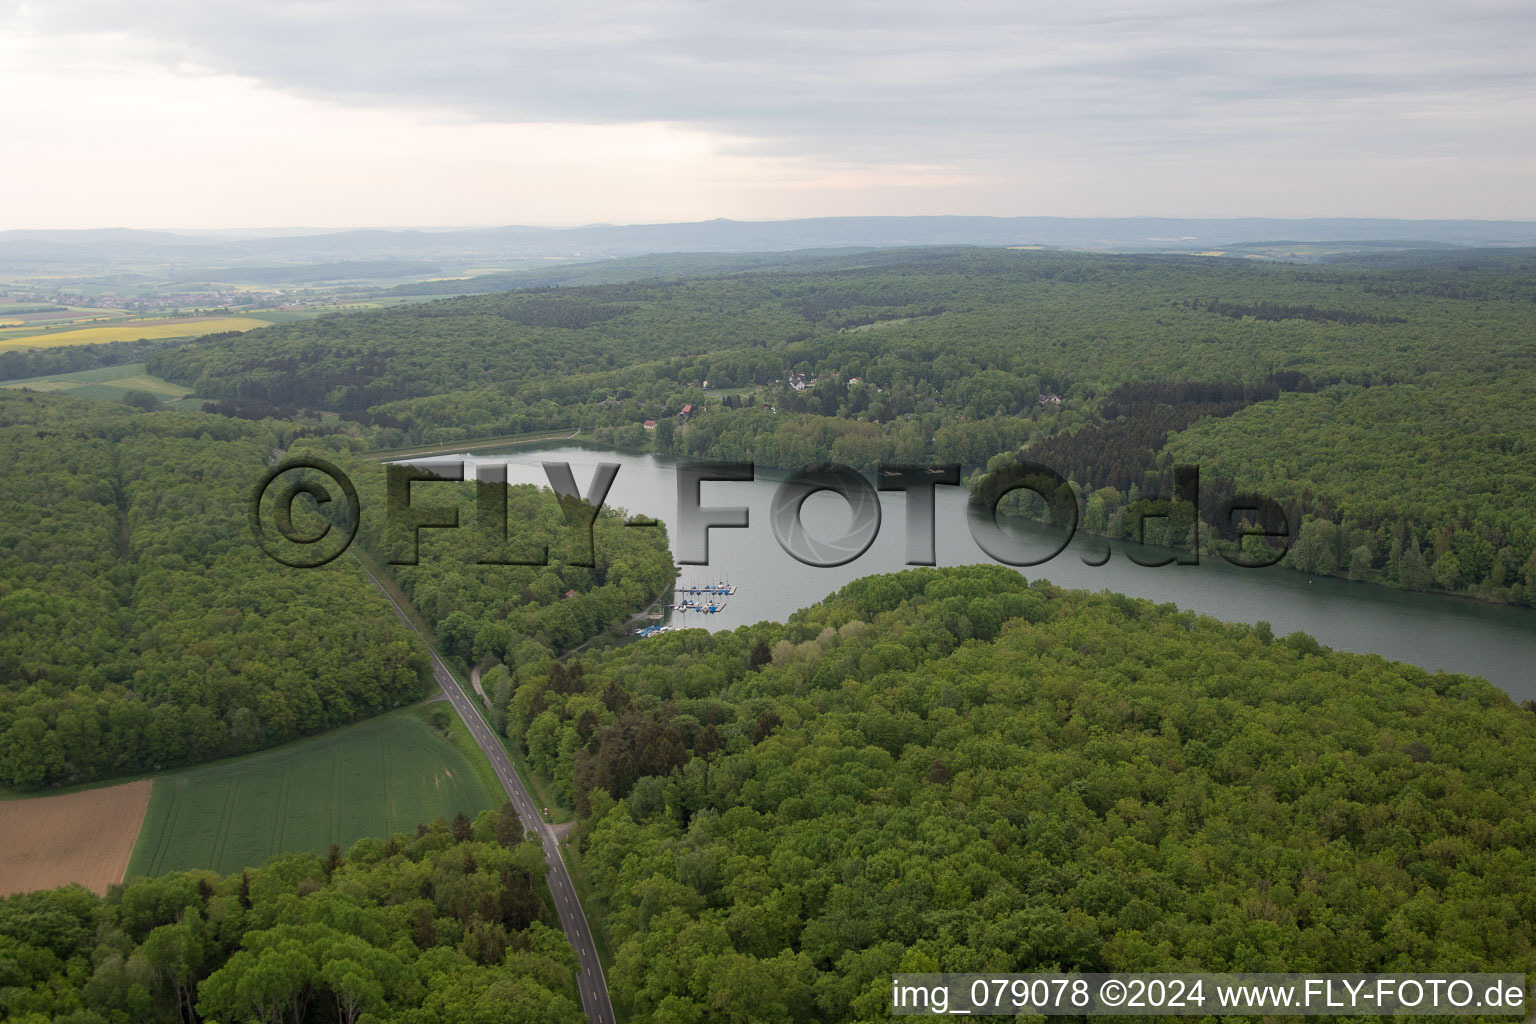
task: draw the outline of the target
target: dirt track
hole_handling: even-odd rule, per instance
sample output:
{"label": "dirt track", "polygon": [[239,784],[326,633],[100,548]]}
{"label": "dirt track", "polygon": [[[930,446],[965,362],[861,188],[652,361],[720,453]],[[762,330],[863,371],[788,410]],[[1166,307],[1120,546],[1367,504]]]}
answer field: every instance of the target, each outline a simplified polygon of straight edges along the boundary
{"label": "dirt track", "polygon": [[123,878],[147,808],[152,782],[147,780],[60,796],[0,802],[0,896],[26,891],[54,888],[75,881],[99,893]]}

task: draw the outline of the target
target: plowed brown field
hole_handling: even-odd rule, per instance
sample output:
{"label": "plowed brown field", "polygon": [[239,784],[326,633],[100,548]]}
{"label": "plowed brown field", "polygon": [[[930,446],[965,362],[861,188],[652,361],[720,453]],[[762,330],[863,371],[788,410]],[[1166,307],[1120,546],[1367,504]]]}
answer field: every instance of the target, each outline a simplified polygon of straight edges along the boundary
{"label": "plowed brown field", "polygon": [[153,783],[147,780],[59,796],[0,802],[0,896],[26,891],[55,888],[75,881],[99,893],[123,878],[142,823]]}

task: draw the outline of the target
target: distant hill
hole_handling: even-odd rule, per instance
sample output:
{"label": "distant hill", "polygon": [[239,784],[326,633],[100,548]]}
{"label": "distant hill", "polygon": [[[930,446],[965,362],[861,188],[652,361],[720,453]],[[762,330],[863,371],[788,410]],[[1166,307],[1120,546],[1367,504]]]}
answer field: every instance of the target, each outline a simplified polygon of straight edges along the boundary
{"label": "distant hill", "polygon": [[484,294],[541,288],[628,283],[637,281],[775,271],[812,271],[850,269],[888,263],[899,254],[910,254],[911,249],[887,250],[864,248],[795,250],[781,253],[726,253],[694,252],[664,253],[563,263],[534,269],[484,274],[467,278],[415,282],[394,286],[386,295],[451,295]]}
{"label": "distant hill", "polygon": [[332,262],[311,262],[271,266],[200,267],[184,271],[177,280],[194,281],[205,279],[271,284],[296,283],[321,283],[357,280],[384,280],[432,274],[442,269],[434,262],[391,260],[385,259]]}
{"label": "distant hill", "polygon": [[[722,277],[759,272],[826,272],[904,266],[917,270],[915,263],[976,247],[806,249],[787,252],[726,253],[696,252],[668,253],[567,262],[549,266],[466,277],[409,282],[382,291],[385,296],[430,296],[479,295],[547,288],[604,285],[695,277]],[[1502,269],[1527,272],[1536,271],[1536,247],[1468,248],[1445,243],[1358,241],[1319,244],[1289,240],[1224,246],[1219,254],[1226,257],[1260,256],[1270,261],[1317,263],[1377,270],[1440,269]],[[1209,253],[1137,253],[1120,254],[1121,258],[1190,264],[1211,258]]]}
{"label": "distant hill", "polygon": [[1365,238],[1388,244],[1447,244],[1463,246],[1536,245],[1536,222],[1335,218],[1301,219],[1243,218],[1233,219],[998,217],[927,216],[921,217],[838,217],[752,222],[721,219],[701,222],[629,225],[599,224],[560,229],[525,226],[451,230],[354,230],[276,237],[227,237],[124,229],[0,232],[0,265],[139,261],[305,260],[456,259],[526,257],[599,258],[685,252],[775,252],[821,248],[877,248],[920,245],[1040,245],[1108,251],[1200,251],[1266,238],[1312,243]]}

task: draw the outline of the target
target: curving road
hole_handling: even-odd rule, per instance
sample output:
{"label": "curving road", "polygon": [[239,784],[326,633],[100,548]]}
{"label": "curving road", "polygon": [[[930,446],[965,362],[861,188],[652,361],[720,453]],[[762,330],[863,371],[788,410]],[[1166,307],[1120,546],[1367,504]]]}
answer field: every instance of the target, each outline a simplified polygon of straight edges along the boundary
{"label": "curving road", "polygon": [[[434,676],[444,694],[453,705],[495,770],[526,831],[539,836],[548,868],[547,881],[564,934],[579,956],[578,987],[583,1008],[591,1024],[615,1024],[615,1018],[592,934],[560,852],[558,839],[543,817],[509,760],[503,747],[478,710],[462,691],[435,652],[428,646]],[[364,572],[390,603],[405,624],[414,631],[416,626],[389,592],[360,561]]]}

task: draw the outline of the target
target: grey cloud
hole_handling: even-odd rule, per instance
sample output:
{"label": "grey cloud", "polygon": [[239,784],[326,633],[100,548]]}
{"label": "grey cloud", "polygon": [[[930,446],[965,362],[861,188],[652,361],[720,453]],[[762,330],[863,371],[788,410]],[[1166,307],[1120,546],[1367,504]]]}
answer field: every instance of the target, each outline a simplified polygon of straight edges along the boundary
{"label": "grey cloud", "polygon": [[[1191,0],[1038,4],[1005,0],[743,3],[734,0],[546,3],[212,0],[52,0],[23,8],[22,21],[52,31],[127,31],[153,41],[165,57],[252,76],[281,89],[356,102],[416,104],[492,121],[681,122],[754,140],[757,146],[851,158],[917,162],[1045,150],[1173,152],[1177,148],[1247,144],[1342,146],[1390,156],[1433,147],[1528,154],[1533,70],[1528,48],[1536,15],[1528,4],[1480,2],[1455,6],[1423,2],[1347,7],[1336,3]],[[1469,106],[1492,115],[1474,122],[1444,112]]]}

